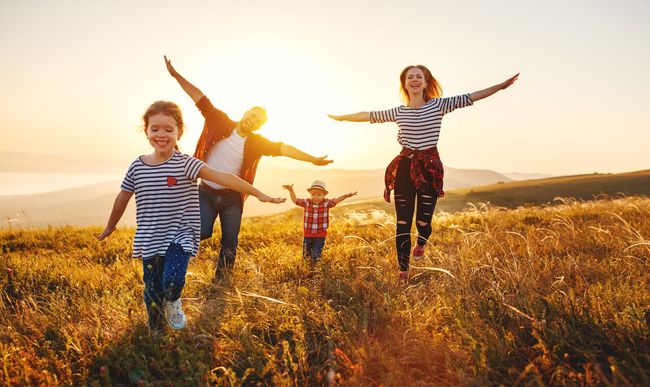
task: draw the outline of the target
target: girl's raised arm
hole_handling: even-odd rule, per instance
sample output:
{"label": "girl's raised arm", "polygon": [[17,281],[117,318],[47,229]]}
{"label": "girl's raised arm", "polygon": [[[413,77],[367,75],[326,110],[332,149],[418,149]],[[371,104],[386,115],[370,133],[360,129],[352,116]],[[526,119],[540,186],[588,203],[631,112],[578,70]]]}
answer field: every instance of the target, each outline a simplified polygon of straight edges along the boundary
{"label": "girl's raised arm", "polygon": [[200,170],[198,176],[202,179],[208,180],[230,188],[236,191],[248,194],[256,197],[263,202],[270,202],[276,204],[282,203],[287,200],[284,198],[273,198],[263,193],[245,181],[234,174],[214,169],[204,165]]}
{"label": "girl's raised arm", "polygon": [[192,99],[196,104],[204,96],[203,92],[179,74],[172,65],[170,59],[169,61],[165,55],[164,58],[167,69],[172,77],[174,77],[179,84],[182,88]]}
{"label": "girl's raised arm", "polygon": [[503,82],[488,88],[478,91],[474,92],[470,94],[470,99],[474,102],[483,99],[492,95],[498,91],[508,88],[510,86],[518,79],[519,73]]}
{"label": "girl's raised arm", "polygon": [[121,190],[114,201],[114,205],[109,218],[107,225],[105,230],[96,238],[101,241],[110,235],[116,228],[116,226],[119,221],[124,213],[130,199],[133,195],[133,192],[129,192]]}
{"label": "girl's raised arm", "polygon": [[368,112],[359,112],[357,113],[345,115],[334,115],[328,114],[329,117],[335,120],[340,121],[362,122],[366,122],[370,120],[370,113]]}

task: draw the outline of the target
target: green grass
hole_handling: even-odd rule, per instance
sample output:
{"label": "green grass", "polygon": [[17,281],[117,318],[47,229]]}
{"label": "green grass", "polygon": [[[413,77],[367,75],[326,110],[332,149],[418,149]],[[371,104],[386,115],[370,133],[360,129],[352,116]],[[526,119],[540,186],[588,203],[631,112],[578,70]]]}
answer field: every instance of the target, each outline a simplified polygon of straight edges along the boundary
{"label": "green grass", "polygon": [[55,228],[36,230],[6,230],[0,232],[0,283],[2,287],[0,310],[0,379],[3,384],[91,384],[193,385],[209,383],[231,385],[315,385],[333,382],[356,385],[515,385],[519,384],[594,385],[650,385],[650,273],[650,198],[631,197],[587,202],[568,200],[554,206],[506,209],[478,205],[473,211],[437,215],[425,260],[412,269],[412,278],[407,285],[398,285],[394,245],[394,217],[373,204],[336,208],[322,263],[312,266],[301,260],[301,213],[298,209],[272,217],[246,219],[242,228],[236,268],[231,282],[212,284],[213,261],[219,247],[217,238],[203,242],[200,255],[191,262],[183,295],[189,322],[186,330],[152,338],[147,331],[140,262],[129,258],[133,229],[120,230],[103,243],[93,240],[100,228]]}

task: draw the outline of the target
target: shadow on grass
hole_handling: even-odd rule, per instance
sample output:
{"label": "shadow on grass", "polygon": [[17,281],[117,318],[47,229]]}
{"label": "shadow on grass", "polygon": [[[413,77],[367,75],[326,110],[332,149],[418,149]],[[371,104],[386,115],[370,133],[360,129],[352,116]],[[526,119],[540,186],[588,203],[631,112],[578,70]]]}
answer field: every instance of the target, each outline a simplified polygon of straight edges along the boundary
{"label": "shadow on grass", "polygon": [[93,364],[89,366],[88,379],[83,383],[94,384],[98,382],[103,385],[198,385],[206,382],[211,366],[214,362],[213,349],[217,339],[210,333],[219,331],[220,320],[224,307],[224,302],[216,297],[216,288],[212,286],[205,289],[205,298],[202,298],[198,307],[195,302],[184,302],[184,309],[188,317],[188,325],[184,330],[174,331],[166,325],[163,332],[156,334],[151,334],[146,321],[135,321],[133,326],[96,356]]}

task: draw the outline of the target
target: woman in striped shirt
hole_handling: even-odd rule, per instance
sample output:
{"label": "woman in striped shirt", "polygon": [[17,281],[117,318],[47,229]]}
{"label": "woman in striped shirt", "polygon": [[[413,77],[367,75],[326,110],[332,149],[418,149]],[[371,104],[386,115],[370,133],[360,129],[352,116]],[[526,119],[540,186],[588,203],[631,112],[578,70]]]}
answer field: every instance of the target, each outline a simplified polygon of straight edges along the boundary
{"label": "woman in striped shirt", "polygon": [[186,318],[183,312],[180,298],[190,257],[197,254],[200,238],[200,221],[197,179],[199,177],[257,197],[262,202],[283,203],[285,199],[269,197],[235,175],[210,168],[201,161],[178,151],[177,143],[183,132],[183,122],[180,109],[174,102],[158,101],[151,105],[143,116],[145,134],[154,151],[150,154],[138,157],[129,167],[114,204],[107,226],[97,239],[102,240],[114,231],[131,197],[135,194],[137,228],[133,243],[133,257],[142,259],[143,266],[144,294],[150,329],[154,332],[161,331],[163,314],[172,329],[182,329],[186,324]]}
{"label": "woman in striped shirt", "polygon": [[432,232],[431,221],[438,197],[444,196],[443,185],[444,170],[437,149],[437,145],[443,116],[453,110],[471,105],[476,102],[512,85],[518,79],[519,73],[497,85],[475,92],[457,96],[442,98],[442,87],[426,67],[421,65],[413,65],[405,68],[400,75],[400,89],[406,104],[388,110],[366,112],[344,115],[328,115],[334,119],[340,121],[367,122],[373,123],[396,122],[399,128],[397,138],[398,142],[403,148],[399,155],[392,160],[386,170],[384,200],[390,202],[390,191],[394,189],[396,217],[396,242],[397,258],[400,270],[399,280],[407,281],[411,248],[411,228],[417,199],[416,226],[418,233],[416,245],[413,249],[414,260],[420,260],[424,254],[424,246]]}

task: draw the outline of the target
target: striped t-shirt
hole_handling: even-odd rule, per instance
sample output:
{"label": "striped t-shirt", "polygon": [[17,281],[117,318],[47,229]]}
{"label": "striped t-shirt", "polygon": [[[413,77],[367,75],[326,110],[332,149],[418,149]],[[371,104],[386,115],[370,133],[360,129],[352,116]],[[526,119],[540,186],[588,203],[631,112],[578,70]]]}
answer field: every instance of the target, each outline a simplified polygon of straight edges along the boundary
{"label": "striped t-shirt", "polygon": [[193,256],[197,254],[200,238],[200,218],[197,179],[200,170],[205,164],[200,160],[179,152],[175,152],[170,159],[159,165],[147,165],[139,157],[131,164],[121,185],[122,190],[135,193],[137,228],[133,243],[133,258],[149,259],[157,255],[164,255],[169,245],[174,242],[180,244],[186,252]]}
{"label": "striped t-shirt", "polygon": [[396,122],[399,127],[397,138],[399,144],[405,147],[416,150],[422,150],[430,148],[437,145],[443,116],[444,115],[458,108],[462,108],[474,104],[468,93],[460,96],[440,98],[434,98],[426,102],[426,104],[418,108],[410,108],[403,105],[387,110],[370,112],[370,123]]}

